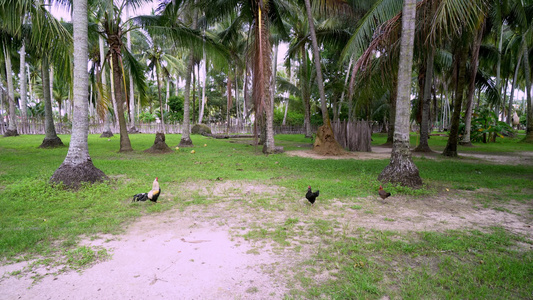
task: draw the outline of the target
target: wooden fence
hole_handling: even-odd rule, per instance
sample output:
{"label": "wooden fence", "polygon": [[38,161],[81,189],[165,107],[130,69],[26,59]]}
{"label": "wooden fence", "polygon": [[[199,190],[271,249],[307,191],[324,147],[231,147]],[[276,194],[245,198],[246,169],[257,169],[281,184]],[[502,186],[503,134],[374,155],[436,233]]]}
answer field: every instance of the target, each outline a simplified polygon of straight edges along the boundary
{"label": "wooden fence", "polygon": [[[25,122],[17,122],[17,130],[19,134],[45,134],[45,124],[44,120],[30,119]],[[275,134],[305,134],[305,126],[274,126],[274,130]],[[154,123],[141,123],[135,125],[139,133],[147,133],[154,134],[157,132],[162,132],[162,127],[160,123],[152,122]],[[253,125],[241,125],[234,125],[229,127],[229,134],[253,134]],[[210,127],[213,134],[226,134],[228,129],[226,124],[216,123],[206,124]],[[172,123],[170,124],[165,124],[166,134],[181,134],[183,125],[179,123]],[[71,124],[55,123],[56,134],[71,134]],[[104,124],[99,122],[95,123],[91,122],[89,125],[89,134],[99,134],[103,132],[104,128]],[[7,123],[4,123],[0,118],[0,135],[3,135],[7,129]],[[119,134],[119,128],[118,124],[112,124],[110,127],[112,133]],[[128,123],[128,130],[130,127]]]}
{"label": "wooden fence", "polygon": [[351,151],[371,152],[371,138],[372,128],[370,123],[366,121],[357,121],[353,122],[343,121],[337,122],[332,122],[332,125],[335,136],[336,139],[343,148],[346,148]]}

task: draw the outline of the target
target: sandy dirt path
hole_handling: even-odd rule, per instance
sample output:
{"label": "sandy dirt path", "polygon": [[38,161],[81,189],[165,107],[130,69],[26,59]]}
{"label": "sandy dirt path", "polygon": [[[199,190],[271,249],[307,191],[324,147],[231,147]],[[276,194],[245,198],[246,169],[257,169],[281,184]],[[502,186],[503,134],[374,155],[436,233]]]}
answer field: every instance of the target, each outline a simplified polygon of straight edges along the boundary
{"label": "sandy dirt path", "polygon": [[[56,275],[48,275],[33,284],[32,274],[27,274],[20,278],[13,276],[1,279],[0,284],[0,299],[279,299],[286,291],[271,276],[260,271],[263,263],[271,263],[273,258],[268,254],[246,254],[250,247],[239,238],[231,238],[226,231],[219,228],[209,228],[210,224],[201,223],[189,218],[185,218],[176,209],[157,216],[152,215],[143,217],[129,228],[126,233],[117,237],[111,236],[92,241],[86,241],[82,243],[93,247],[104,246],[112,255],[111,259],[97,264],[82,272],[70,271]],[[0,267],[1,274],[21,267],[21,263]],[[41,273],[47,270],[34,270]],[[105,238],[112,238],[106,243]]]}

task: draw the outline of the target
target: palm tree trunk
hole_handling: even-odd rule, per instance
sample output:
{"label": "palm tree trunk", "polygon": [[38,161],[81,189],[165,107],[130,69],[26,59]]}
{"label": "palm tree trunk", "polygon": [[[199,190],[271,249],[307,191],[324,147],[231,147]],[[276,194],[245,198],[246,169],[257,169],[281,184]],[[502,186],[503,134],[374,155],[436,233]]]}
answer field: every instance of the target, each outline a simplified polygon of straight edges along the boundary
{"label": "palm tree trunk", "polygon": [[42,148],[51,148],[61,146],[63,146],[61,139],[57,136],[53,119],[52,105],[50,91],[49,86],[50,86],[49,82],[50,78],[49,77],[50,73],[48,69],[49,66],[47,54],[44,54],[41,61],[42,69],[42,75],[43,97],[43,101],[45,105],[45,137],[42,143],[39,147]]}
{"label": "palm tree trunk", "polygon": [[[129,105],[130,103],[129,110],[129,115],[130,127],[129,131],[132,133],[137,133],[138,131],[135,126],[135,109],[134,92],[134,88],[133,77],[131,71],[128,72],[129,76]],[[126,38],[127,46],[128,50],[132,51],[131,50],[131,34],[130,30],[128,30]],[[130,20],[130,6],[129,4],[126,8],[126,20]]]}
{"label": "palm tree trunk", "polygon": [[416,7],[416,0],[404,0],[402,16],[402,29],[400,51],[400,62],[398,74],[398,84],[395,127],[393,147],[389,164],[381,173],[377,179],[383,182],[390,182],[412,187],[420,187],[422,184],[418,169],[411,159],[409,132],[410,100],[410,92],[412,68],[414,42]]}
{"label": "palm tree trunk", "polygon": [[524,69],[526,85],[525,89],[526,89],[527,104],[526,105],[526,137],[522,140],[525,142],[533,143],[533,114],[531,92],[531,77],[529,61],[529,56],[527,44],[524,39],[522,43],[523,51],[524,59],[523,57],[524,65]]}
{"label": "palm tree trunk", "polygon": [[422,112],[421,116],[420,129],[420,139],[419,144],[413,152],[433,152],[430,148],[428,143],[429,135],[429,114],[431,99],[431,89],[433,80],[433,76],[434,62],[435,51],[432,46],[428,51],[428,55],[426,63],[425,72],[424,82],[422,95],[422,99],[420,103]]}
{"label": "palm tree trunk", "polygon": [[193,74],[192,91],[192,124],[196,124],[196,100],[197,82],[197,72],[195,71],[194,64],[193,66],[193,71],[192,69]]}
{"label": "palm tree trunk", "polygon": [[309,29],[312,44],[313,54],[316,69],[316,73],[317,83],[319,91],[321,102],[321,106],[323,121],[323,125],[329,126],[329,115],[327,109],[327,105],[326,101],[322,75],[320,58],[317,39],[314,24],[314,20],[311,9],[310,0],[304,0],[308,19]]}
{"label": "palm tree trunk", "polygon": [[319,129],[313,146],[313,150],[321,154],[330,155],[339,155],[344,151],[340,145],[336,140],[331,125],[328,112],[324,88],[321,66],[320,57],[314,24],[314,20],[311,9],[310,0],[304,0],[306,8],[311,39],[316,72],[316,76],[321,102],[321,108],[323,121],[323,125]]}
{"label": "palm tree trunk", "polygon": [[312,138],[312,133],[310,121],[310,85],[308,75],[308,61],[307,52],[303,46],[301,49],[301,66],[300,64],[301,72],[299,81],[300,83],[300,88],[302,95],[303,104],[305,109],[304,121],[305,129],[305,138]]}
{"label": "palm tree trunk", "polygon": [[117,109],[116,114],[118,115],[120,135],[120,147],[119,152],[126,152],[133,151],[129,137],[126,123],[124,113],[125,96],[125,92],[124,88],[122,84],[122,74],[121,65],[119,59],[119,54],[116,50],[113,51],[111,56],[112,60],[113,79],[114,85],[114,92],[116,103],[116,107]]}
{"label": "palm tree trunk", "polygon": [[74,0],[73,5],[74,47],[74,85],[73,89],[74,93],[74,110],[72,135],[67,156],[61,165],[54,173],[50,179],[50,183],[58,183],[63,182],[64,185],[71,188],[75,188],[79,187],[81,182],[88,182],[92,183],[107,179],[105,174],[94,166],[88,152],[88,100],[87,102],[88,84],[87,59],[88,55],[88,31],[87,8],[87,0]]}
{"label": "palm tree trunk", "polygon": [[23,132],[25,132],[27,128],[27,92],[26,69],[26,64],[25,60],[26,52],[25,42],[23,40],[22,46],[20,52],[20,103],[22,124]]}
{"label": "palm tree trunk", "polygon": [[162,103],[161,90],[161,82],[159,72],[159,68],[160,67],[156,66],[156,75],[158,90],[158,95],[160,106],[161,122],[163,134],[167,133],[166,132],[164,118],[164,108]]}
{"label": "palm tree trunk", "polygon": [[5,64],[6,70],[7,88],[8,92],[9,114],[9,125],[6,132],[5,132],[4,136],[18,136],[17,128],[16,123],[16,108],[15,108],[13,79],[11,75],[12,71],[11,56],[5,44],[3,46]]}
{"label": "palm tree trunk", "polygon": [[517,83],[518,73],[520,68],[522,57],[522,53],[520,53],[517,60],[512,84],[511,89],[511,93],[509,101],[508,112],[507,121],[508,125],[512,126],[513,107],[514,93],[515,86]]}
{"label": "palm tree trunk", "polygon": [[111,67],[110,74],[110,84],[111,94],[110,92],[111,98],[111,102],[113,106],[113,109],[112,122],[115,126],[117,122],[118,112],[117,101],[118,101],[115,90],[116,90],[115,81],[116,83],[115,78],[116,74],[114,72],[114,66],[115,62],[113,58],[112,58],[110,62]]}
{"label": "palm tree trunk", "polygon": [[483,32],[484,26],[481,26],[477,33],[477,36],[474,42],[472,51],[472,55],[470,65],[471,66],[470,79],[468,90],[466,107],[465,118],[465,132],[462,140],[459,144],[467,146],[472,146],[470,134],[471,134],[471,125],[473,106],[473,100],[475,93],[475,81],[478,68],[479,60],[479,52],[483,36]]}
{"label": "palm tree trunk", "polygon": [[192,48],[189,55],[189,61],[187,66],[184,93],[184,114],[183,121],[182,136],[180,142],[178,146],[181,147],[192,147],[193,145],[192,141],[190,138],[190,98],[191,80],[192,70],[194,62]]}
{"label": "palm tree trunk", "polygon": [[456,157],[458,155],[457,150],[460,117],[463,99],[464,89],[466,84],[465,80],[466,66],[466,55],[467,51],[462,46],[457,46],[455,50],[454,59],[455,64],[454,71],[454,77],[456,86],[454,104],[454,108],[452,116],[449,138],[448,139],[447,144],[443,152],[444,156]]}
{"label": "palm tree trunk", "polygon": [[[104,41],[100,35],[99,40],[100,66],[101,82],[102,88],[98,90],[107,95],[100,95],[102,102],[104,98],[109,99],[109,95],[107,85],[107,73],[105,68]],[[113,135],[110,127],[111,125],[111,121],[112,115],[106,107],[104,115],[104,128],[103,132],[100,137],[112,137]],[[98,104],[103,106],[103,103]]]}
{"label": "palm tree trunk", "polygon": [[227,101],[226,120],[227,124],[226,129],[226,134],[229,134],[230,120],[230,110],[232,103],[232,83],[230,75],[229,77],[228,75],[226,87]]}
{"label": "palm tree trunk", "polygon": [[387,140],[383,146],[387,146],[389,147],[393,145],[395,128],[396,121],[396,117],[397,109],[396,111],[397,96],[397,92],[398,92],[396,87],[398,83],[398,76],[396,73],[396,76],[393,75],[392,85],[390,94],[390,98],[389,105],[390,103],[389,118],[389,124]]}
{"label": "palm tree trunk", "polygon": [[274,143],[273,120],[273,111],[271,101],[269,84],[272,73],[271,66],[272,60],[271,53],[270,35],[268,23],[268,10],[261,6],[263,1],[257,1],[256,4],[258,8],[254,30],[256,46],[254,63],[253,92],[254,104],[256,112],[256,120],[261,118],[261,139],[263,142],[263,147],[262,152],[265,154],[271,154],[277,151]]}
{"label": "palm tree trunk", "polygon": [[199,113],[199,122],[197,123],[202,123],[203,121],[204,112],[205,102],[206,82],[207,80],[207,66],[206,53],[204,50],[203,54],[204,74],[204,76],[202,84],[202,96],[200,108]]}

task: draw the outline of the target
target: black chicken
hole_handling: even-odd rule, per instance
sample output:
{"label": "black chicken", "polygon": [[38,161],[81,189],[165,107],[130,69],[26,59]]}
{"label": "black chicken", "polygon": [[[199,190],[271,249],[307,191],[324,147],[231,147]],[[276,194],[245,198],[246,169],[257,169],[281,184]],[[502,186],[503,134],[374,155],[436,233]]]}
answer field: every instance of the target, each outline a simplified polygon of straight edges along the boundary
{"label": "black chicken", "polygon": [[312,186],[308,186],[308,190],[306,194],[306,196],[307,200],[312,204],[310,205],[314,205],[316,199],[319,195],[319,190],[316,190],[316,192],[312,192],[311,187]]}
{"label": "black chicken", "polygon": [[391,196],[391,193],[386,192],[381,185],[380,185],[378,193],[380,197],[384,200],[388,197]]}
{"label": "black chicken", "polygon": [[153,202],[157,202],[157,200],[161,192],[158,181],[158,180],[157,176],[153,182],[152,190],[150,192],[146,193],[140,193],[133,196],[133,198],[132,202],[139,201],[145,201],[149,200]]}

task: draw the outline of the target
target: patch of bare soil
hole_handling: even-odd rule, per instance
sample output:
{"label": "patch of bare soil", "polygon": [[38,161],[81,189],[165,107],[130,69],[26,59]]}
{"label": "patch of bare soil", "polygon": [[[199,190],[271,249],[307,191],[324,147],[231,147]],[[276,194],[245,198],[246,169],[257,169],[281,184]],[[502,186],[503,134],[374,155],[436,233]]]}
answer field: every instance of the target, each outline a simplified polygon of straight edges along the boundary
{"label": "patch of bare soil", "polygon": [[[512,165],[533,165],[533,152],[525,152],[499,153],[459,153],[459,158],[464,159],[461,161],[468,161],[472,162],[481,161],[485,163]],[[357,159],[361,160],[374,159],[390,159],[391,152],[392,148],[388,147],[372,147],[372,152],[349,152],[347,151],[339,155],[334,156],[330,155],[322,155],[312,150],[304,150],[286,151],[287,155],[317,159]],[[447,159],[440,154],[440,152],[424,153],[412,152],[413,157],[421,157],[433,159]]]}
{"label": "patch of bare soil", "polygon": [[286,151],[285,153],[290,156],[295,156],[316,159],[358,159],[362,160],[371,159],[386,159],[390,158],[391,154],[391,148],[372,147],[372,152],[350,152],[346,151],[341,154],[337,155],[322,155],[313,150],[302,150]]}
{"label": "patch of bare soil", "polygon": [[[533,200],[528,203],[511,202],[493,207],[481,207],[474,199],[476,194],[488,191],[449,191],[434,197],[418,199],[392,195],[385,203],[377,195],[365,198],[329,199],[323,194],[312,208],[305,199],[305,187],[300,191],[289,191],[278,186],[246,181],[220,181],[186,182],[176,208],[163,213],[143,216],[130,226],[124,234],[116,236],[104,236],[92,241],[86,240],[81,244],[96,248],[104,246],[113,257],[81,272],[70,271],[53,274],[58,270],[42,268],[16,275],[7,274],[23,267],[23,263],[0,266],[0,291],[0,299],[149,299],[155,297],[169,299],[279,299],[300,288],[297,274],[305,271],[302,262],[312,259],[322,241],[317,224],[323,222],[333,224],[331,237],[340,232],[351,236],[361,229],[407,232],[416,231],[444,231],[450,229],[470,229],[487,230],[492,226],[499,226],[533,241],[531,209]],[[328,273],[316,273],[315,280],[328,279]],[[159,202],[172,201],[168,195],[162,194]],[[32,276],[44,276],[40,281],[34,282]]]}

